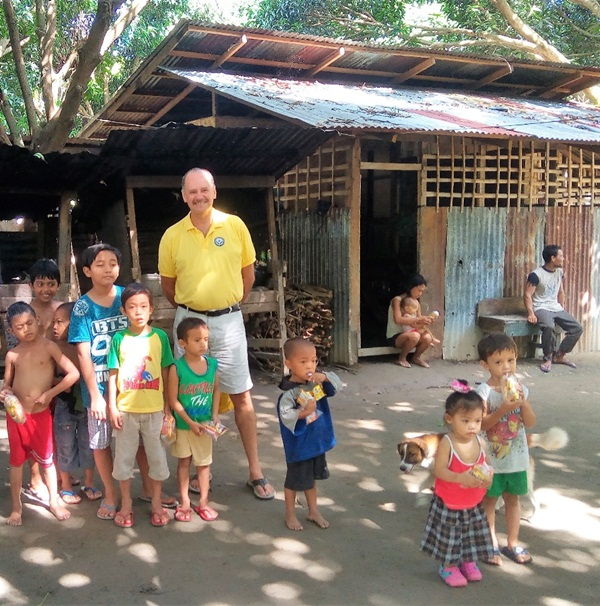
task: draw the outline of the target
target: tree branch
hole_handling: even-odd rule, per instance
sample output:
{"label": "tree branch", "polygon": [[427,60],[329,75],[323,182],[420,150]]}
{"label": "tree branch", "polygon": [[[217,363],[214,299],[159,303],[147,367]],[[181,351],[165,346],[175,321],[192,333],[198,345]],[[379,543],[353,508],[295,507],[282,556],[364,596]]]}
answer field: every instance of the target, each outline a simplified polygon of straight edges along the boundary
{"label": "tree branch", "polygon": [[38,28],[40,32],[40,56],[41,78],[41,86],[42,96],[45,108],[46,120],[51,119],[56,111],[56,98],[54,86],[54,72],[53,59],[54,43],[56,35],[56,0],[36,0],[36,12],[38,16]]}
{"label": "tree branch", "polygon": [[125,9],[121,13],[113,25],[106,34],[103,41],[100,52],[102,57],[110,47],[123,32],[145,7],[148,4],[149,0],[131,0],[131,4]]}
{"label": "tree branch", "polygon": [[567,0],[572,3],[580,6],[587,9],[593,14],[600,19],[600,3],[596,0]]}
{"label": "tree branch", "polygon": [[12,143],[3,125],[0,122],[0,142],[1,142],[7,145],[11,145]]}
{"label": "tree branch", "polygon": [[6,120],[10,135],[11,140],[13,144],[23,147],[23,142],[20,130],[12,112],[10,105],[2,89],[0,89],[0,108]]}
{"label": "tree branch", "polygon": [[28,81],[26,72],[24,59],[21,46],[20,36],[13,4],[11,0],[3,0],[3,7],[12,48],[15,67],[17,76],[22,93],[31,136],[34,136],[38,129],[38,121],[31,88]]}
{"label": "tree branch", "polygon": [[74,123],[74,118],[78,110],[92,73],[97,66],[101,59],[101,49],[103,41],[111,25],[111,20],[114,13],[122,3],[122,0],[98,0],[98,8],[88,36],[80,50],[77,65],[71,79],[61,107],[54,117],[49,121],[33,142],[33,147],[43,153],[59,150],[64,144]]}
{"label": "tree branch", "polygon": [[[12,52],[12,47],[10,44],[8,39],[0,39],[0,59]],[[27,36],[20,41],[20,46],[22,47],[29,42],[30,38],[31,37]]]}

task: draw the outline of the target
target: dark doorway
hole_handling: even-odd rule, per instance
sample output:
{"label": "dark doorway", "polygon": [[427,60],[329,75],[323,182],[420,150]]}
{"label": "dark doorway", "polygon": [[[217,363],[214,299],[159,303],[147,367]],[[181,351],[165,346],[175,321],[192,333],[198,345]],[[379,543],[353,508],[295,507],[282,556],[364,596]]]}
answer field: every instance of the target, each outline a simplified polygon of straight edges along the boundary
{"label": "dark doorway", "polygon": [[[417,170],[363,170],[361,188],[361,349],[385,346],[388,306],[392,297],[400,293],[405,282],[417,269]],[[409,159],[401,161],[407,163],[415,160]]]}

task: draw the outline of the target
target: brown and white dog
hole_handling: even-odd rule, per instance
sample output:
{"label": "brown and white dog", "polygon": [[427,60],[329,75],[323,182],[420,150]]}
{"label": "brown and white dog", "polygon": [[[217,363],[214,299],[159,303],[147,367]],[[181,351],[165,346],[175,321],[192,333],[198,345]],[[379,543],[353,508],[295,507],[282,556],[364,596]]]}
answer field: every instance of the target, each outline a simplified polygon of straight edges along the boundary
{"label": "brown and white dog", "polygon": [[[404,473],[410,473],[416,465],[430,471],[412,490],[417,493],[416,506],[421,506],[427,504],[430,498],[430,490],[433,484],[433,474],[431,469],[439,443],[444,435],[443,433],[428,433],[422,434],[406,433],[405,438],[396,446],[400,457],[400,470]],[[543,433],[539,434],[535,433],[527,435],[528,444],[530,449],[538,447],[550,451],[558,450],[565,447],[569,440],[568,435],[562,428],[553,427]],[[531,503],[533,511],[530,517],[534,515],[538,508],[538,504],[535,498],[533,486],[535,471],[535,463],[533,458],[530,454],[528,473],[528,497]]]}

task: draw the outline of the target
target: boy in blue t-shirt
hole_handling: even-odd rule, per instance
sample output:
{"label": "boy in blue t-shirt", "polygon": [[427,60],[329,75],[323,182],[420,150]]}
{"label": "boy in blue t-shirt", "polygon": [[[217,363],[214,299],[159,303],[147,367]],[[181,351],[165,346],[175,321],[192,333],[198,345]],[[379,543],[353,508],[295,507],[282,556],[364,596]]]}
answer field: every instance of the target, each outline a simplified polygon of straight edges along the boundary
{"label": "boy in blue t-shirt", "polygon": [[69,328],[68,341],[75,344],[82,377],[81,385],[84,406],[87,410],[90,441],[95,463],[102,481],[104,490],[104,497],[96,515],[102,519],[114,519],[117,505],[115,488],[112,480],[111,425],[109,420],[105,396],[109,372],[107,365],[107,358],[112,338],[116,332],[126,329],[128,325],[127,319],[121,310],[121,294],[123,287],[114,285],[119,275],[121,255],[119,250],[105,242],[88,247],[83,252],[81,258],[84,273],[92,282],[92,288],[75,302]]}
{"label": "boy in blue t-shirt", "polygon": [[315,480],[327,479],[329,475],[325,453],[335,447],[335,439],[331,415],[327,398],[333,396],[342,385],[338,377],[333,373],[316,372],[317,358],[315,346],[308,339],[294,338],[285,342],[284,347],[285,362],[290,371],[289,377],[285,377],[279,386],[284,392],[279,398],[277,405],[280,428],[287,464],[287,472],[284,485],[285,507],[285,524],[290,530],[299,531],[304,529],[295,512],[295,499],[297,491],[304,491],[308,508],[307,520],[324,529],[329,527],[329,523],[318,510]]}

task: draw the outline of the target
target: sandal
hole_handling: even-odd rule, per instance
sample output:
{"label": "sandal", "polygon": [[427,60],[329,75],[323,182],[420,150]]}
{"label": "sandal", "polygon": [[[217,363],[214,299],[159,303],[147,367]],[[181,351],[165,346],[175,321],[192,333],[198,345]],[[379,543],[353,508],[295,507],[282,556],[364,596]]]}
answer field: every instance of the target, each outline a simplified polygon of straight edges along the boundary
{"label": "sandal", "polygon": [[550,360],[545,360],[540,366],[540,370],[545,373],[549,373],[551,371],[552,361]]}
{"label": "sandal", "polygon": [[268,493],[264,494],[260,492],[258,488],[261,487],[265,490],[265,486],[269,484],[268,480],[263,477],[256,479],[247,481],[246,485],[251,488],[255,497],[260,500],[272,500],[275,496],[275,492]]}
{"label": "sandal", "polygon": [[120,511],[116,513],[113,521],[116,526],[123,528],[131,528],[134,524],[134,519],[133,512],[128,512],[130,513],[124,515]]}
{"label": "sandal", "polygon": [[81,503],[81,496],[80,496],[71,490],[60,489],[59,494],[61,498],[66,504],[72,505]]}
{"label": "sandal", "polygon": [[116,505],[110,505],[106,503],[102,500],[98,509],[96,515],[99,519],[106,520],[112,520],[116,517],[116,513],[117,509]]}
{"label": "sandal", "polygon": [[202,507],[198,505],[192,509],[200,516],[203,521],[211,522],[217,519],[219,514],[214,510],[208,506]]}
{"label": "sandal", "polygon": [[533,560],[527,549],[519,546],[512,548],[506,546],[501,549],[502,554],[510,559],[515,563],[524,565],[532,563]]}
{"label": "sandal", "polygon": [[152,512],[150,516],[150,521],[153,526],[158,527],[162,527],[167,525],[170,519],[168,513],[163,508],[160,513]]}
{"label": "sandal", "polygon": [[85,486],[85,485],[81,487],[81,490],[88,500],[93,501],[100,499],[103,495],[102,491],[92,486]]}
{"label": "sandal", "polygon": [[182,508],[184,507],[178,506],[175,511],[174,518],[176,521],[183,522],[191,522],[191,517],[192,509],[189,508],[187,509]]}
{"label": "sandal", "polygon": [[[174,497],[167,495],[161,495],[161,504],[163,508],[171,509],[175,509],[179,504],[178,500]],[[152,501],[151,496],[141,495],[137,497],[139,501],[147,503],[151,503]]]}

